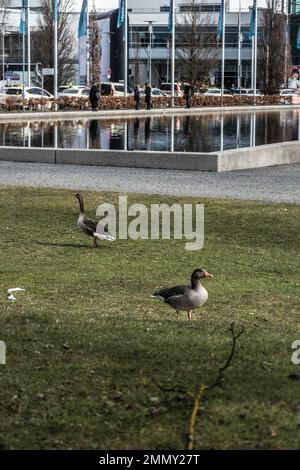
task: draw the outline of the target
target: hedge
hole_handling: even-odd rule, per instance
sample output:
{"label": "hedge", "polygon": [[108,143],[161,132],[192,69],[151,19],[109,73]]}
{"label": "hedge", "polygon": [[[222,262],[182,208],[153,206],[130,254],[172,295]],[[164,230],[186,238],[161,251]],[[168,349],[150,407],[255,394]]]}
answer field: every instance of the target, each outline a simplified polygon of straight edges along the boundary
{"label": "hedge", "polygon": [[[57,109],[66,111],[79,110],[90,110],[90,104],[88,98],[83,97],[77,98],[66,97],[51,101],[36,99],[21,99],[9,98],[0,104],[0,112],[5,112],[40,111],[44,109],[45,111],[54,110],[57,103]],[[208,96],[200,95],[192,98],[191,103],[191,107],[237,106],[262,105],[278,105],[291,103],[291,97],[277,95],[271,96],[257,96],[254,100],[254,96],[240,95],[227,95],[222,98],[219,96]],[[106,97],[101,97],[98,109],[103,110],[134,109],[135,103],[132,96],[124,97]],[[152,101],[152,108],[166,108],[171,107],[172,101],[171,97],[155,97]],[[175,107],[183,108],[185,104],[184,98],[175,98]],[[144,98],[141,102],[141,109],[145,106]]]}

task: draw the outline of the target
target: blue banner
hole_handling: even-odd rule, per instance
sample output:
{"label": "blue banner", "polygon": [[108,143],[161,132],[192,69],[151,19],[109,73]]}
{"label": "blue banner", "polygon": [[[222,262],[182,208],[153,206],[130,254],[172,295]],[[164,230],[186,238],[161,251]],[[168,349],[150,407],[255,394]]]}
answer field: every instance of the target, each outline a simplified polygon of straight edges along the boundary
{"label": "blue banner", "polygon": [[174,4],[174,0],[170,0],[169,12],[168,21],[168,31],[171,32],[173,31],[173,12]]}
{"label": "blue banner", "polygon": [[57,21],[58,17],[58,0],[54,0],[54,21]]}
{"label": "blue banner", "polygon": [[255,32],[256,14],[256,1],[258,0],[253,0],[253,4],[251,17],[250,26],[249,37],[250,39],[255,36]]}
{"label": "blue banner", "polygon": [[79,21],[78,28],[78,38],[85,36],[87,36],[87,28],[88,14],[87,9],[88,5],[87,0],[83,0],[82,5]]}
{"label": "blue banner", "polygon": [[21,14],[20,25],[19,30],[20,34],[26,33],[25,32],[25,20],[23,18],[23,14]]}
{"label": "blue banner", "polygon": [[298,24],[297,35],[297,40],[296,45],[297,49],[300,49],[300,23]]}
{"label": "blue banner", "polygon": [[218,21],[217,32],[217,40],[219,41],[221,39],[223,30],[224,12],[225,2],[226,1],[222,0],[221,4],[219,17]]}
{"label": "blue banner", "polygon": [[123,23],[124,23],[125,19],[125,14],[127,14],[127,12],[125,13],[126,6],[125,3],[126,3],[125,0],[121,0],[120,3],[118,14],[117,23],[117,28],[120,28]]}
{"label": "blue banner", "polygon": [[19,31],[22,35],[23,33],[25,34],[27,30],[28,18],[28,0],[22,0],[22,9],[20,23]]}

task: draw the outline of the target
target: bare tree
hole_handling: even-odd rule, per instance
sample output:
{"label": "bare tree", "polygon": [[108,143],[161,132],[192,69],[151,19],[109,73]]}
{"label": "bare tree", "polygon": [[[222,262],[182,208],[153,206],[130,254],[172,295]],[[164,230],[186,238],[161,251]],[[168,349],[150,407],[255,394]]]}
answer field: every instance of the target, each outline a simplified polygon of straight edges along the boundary
{"label": "bare tree", "polygon": [[90,39],[89,50],[90,58],[89,63],[90,71],[89,75],[90,79],[90,84],[96,83],[100,83],[101,79],[101,34],[99,26],[97,21],[96,14],[95,6],[93,3],[93,9],[89,17],[89,35]]}
{"label": "bare tree", "polygon": [[0,0],[0,21],[1,33],[5,25],[5,24],[8,14],[9,0]]}
{"label": "bare tree", "polygon": [[209,29],[210,19],[208,13],[201,13],[201,4],[195,0],[189,0],[184,6],[184,10],[177,16],[176,35],[176,52],[178,61],[182,75],[182,78],[186,80],[194,87],[208,81],[211,70],[215,68],[219,61],[219,52],[217,48],[216,34]]}
{"label": "bare tree", "polygon": [[[0,0],[0,30],[2,37],[2,41],[6,40],[5,39],[4,35],[5,31],[5,27],[6,21],[8,14],[8,10],[9,0]],[[4,80],[4,72],[5,72],[1,66],[2,76]],[[3,48],[3,44],[1,41],[1,45]]]}
{"label": "bare tree", "polygon": [[140,58],[141,44],[140,33],[138,32],[136,32],[136,40],[135,49],[134,68],[134,81],[133,85],[136,85],[140,83],[141,77],[141,62]]}
{"label": "bare tree", "polygon": [[[76,46],[74,39],[74,35],[71,28],[72,24],[71,14],[73,9],[73,0],[58,0],[58,9],[59,13],[58,18],[58,85],[64,84],[73,80],[75,74],[77,61]],[[33,59],[44,67],[53,67],[54,63],[54,24],[53,22],[54,0],[41,0],[41,14],[39,19],[38,30],[33,35]],[[52,91],[53,89],[53,76],[45,77],[44,87]]]}
{"label": "bare tree", "polygon": [[271,95],[277,94],[280,88],[285,82],[290,64],[290,48],[287,35],[286,22],[286,18],[282,11],[281,0],[268,0],[266,9],[263,13],[261,39],[259,43],[259,56],[258,79],[262,90],[264,94]]}

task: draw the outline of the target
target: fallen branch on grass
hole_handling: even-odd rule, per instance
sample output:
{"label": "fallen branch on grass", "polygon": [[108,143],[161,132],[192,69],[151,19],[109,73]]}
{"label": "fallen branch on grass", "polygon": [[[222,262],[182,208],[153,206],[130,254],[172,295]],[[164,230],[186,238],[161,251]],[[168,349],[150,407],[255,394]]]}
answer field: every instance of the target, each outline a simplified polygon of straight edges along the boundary
{"label": "fallen branch on grass", "polygon": [[234,358],[236,350],[236,346],[238,338],[244,333],[244,327],[241,328],[239,332],[236,332],[234,323],[232,323],[229,328],[232,336],[232,344],[230,352],[228,357],[225,363],[219,370],[217,374],[216,378],[211,385],[207,385],[203,383],[200,383],[195,392],[190,391],[187,389],[183,389],[176,387],[172,388],[166,388],[157,383],[155,380],[153,380],[156,386],[162,391],[168,393],[180,393],[190,397],[193,399],[193,406],[189,421],[187,437],[188,442],[187,445],[187,450],[194,450],[195,434],[195,429],[197,416],[201,410],[201,403],[205,394],[216,387],[221,385],[224,378],[224,373],[230,366]]}

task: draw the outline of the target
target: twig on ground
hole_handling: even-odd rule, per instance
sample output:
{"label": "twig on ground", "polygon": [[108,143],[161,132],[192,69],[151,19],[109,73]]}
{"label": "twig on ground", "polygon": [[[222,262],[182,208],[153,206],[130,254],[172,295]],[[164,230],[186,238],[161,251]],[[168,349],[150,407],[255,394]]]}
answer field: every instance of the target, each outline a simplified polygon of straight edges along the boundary
{"label": "twig on ground", "polygon": [[162,391],[168,393],[180,393],[189,396],[193,399],[193,406],[189,421],[187,437],[188,441],[187,446],[187,450],[193,450],[195,441],[195,432],[196,422],[197,416],[201,410],[201,403],[206,392],[218,386],[222,383],[224,377],[224,373],[230,366],[234,358],[236,350],[236,344],[238,339],[244,332],[244,328],[243,326],[237,334],[235,331],[235,327],[234,323],[231,323],[229,330],[232,336],[232,344],[230,352],[228,357],[225,363],[219,370],[216,378],[211,385],[207,385],[203,383],[200,383],[195,392],[192,392],[187,389],[186,390],[176,387],[165,388],[159,384],[152,378],[155,385]]}

